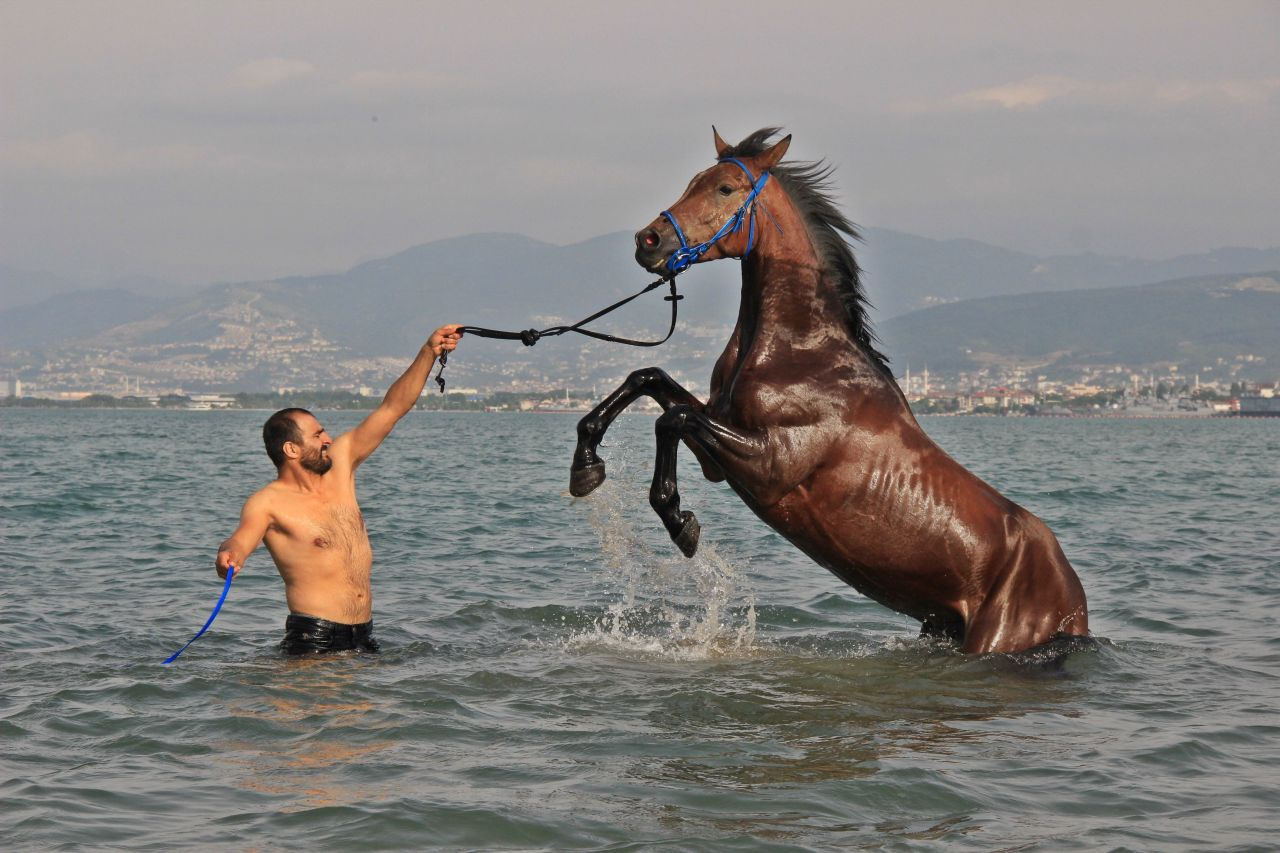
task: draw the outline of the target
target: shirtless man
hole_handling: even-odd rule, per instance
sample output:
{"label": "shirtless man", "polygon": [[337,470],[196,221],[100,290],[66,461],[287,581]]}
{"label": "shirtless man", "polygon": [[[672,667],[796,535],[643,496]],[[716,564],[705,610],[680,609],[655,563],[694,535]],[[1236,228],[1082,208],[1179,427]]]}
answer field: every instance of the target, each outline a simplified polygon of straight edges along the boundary
{"label": "shirtless man", "polygon": [[355,493],[355,470],[376,449],[419,398],[436,358],[455,349],[462,333],[458,325],[449,324],[435,330],[405,373],[390,386],[381,404],[355,428],[333,439],[310,412],[295,407],[274,413],[262,428],[266,451],[277,467],[278,477],[249,498],[244,505],[237,530],[219,547],[215,563],[218,576],[225,579],[228,570],[238,572],[259,543],[264,541],[283,579],[289,612],[282,647],[290,654],[352,650],[376,652],[379,646],[372,636],[371,547]]}

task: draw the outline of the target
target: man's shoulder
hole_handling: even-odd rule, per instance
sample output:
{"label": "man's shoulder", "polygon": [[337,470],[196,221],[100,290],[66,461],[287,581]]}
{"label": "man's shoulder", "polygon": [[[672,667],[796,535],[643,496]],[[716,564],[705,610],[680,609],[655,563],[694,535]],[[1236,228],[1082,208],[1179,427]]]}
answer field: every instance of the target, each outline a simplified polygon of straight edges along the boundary
{"label": "man's shoulder", "polygon": [[245,502],[245,508],[251,510],[267,510],[276,502],[284,497],[286,493],[286,487],[277,479],[266,484],[247,498]]}
{"label": "man's shoulder", "polygon": [[330,448],[330,454],[335,460],[335,464],[339,458],[350,461],[355,440],[356,428],[345,432],[336,437]]}

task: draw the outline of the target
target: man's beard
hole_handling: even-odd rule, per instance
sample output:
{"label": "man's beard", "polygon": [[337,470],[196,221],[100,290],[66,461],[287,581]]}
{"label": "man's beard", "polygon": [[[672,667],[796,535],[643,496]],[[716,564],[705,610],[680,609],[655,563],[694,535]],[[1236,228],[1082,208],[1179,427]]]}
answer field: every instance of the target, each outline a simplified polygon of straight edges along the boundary
{"label": "man's beard", "polygon": [[332,459],[324,455],[322,450],[318,449],[313,452],[306,453],[300,458],[299,462],[302,467],[310,472],[322,475],[326,473],[332,466]]}

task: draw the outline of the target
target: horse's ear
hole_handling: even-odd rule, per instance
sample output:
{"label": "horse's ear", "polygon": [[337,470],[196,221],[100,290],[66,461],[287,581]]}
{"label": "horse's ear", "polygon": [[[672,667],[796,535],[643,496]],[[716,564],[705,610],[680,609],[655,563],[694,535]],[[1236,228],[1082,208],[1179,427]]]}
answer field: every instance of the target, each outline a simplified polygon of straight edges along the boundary
{"label": "horse's ear", "polygon": [[788,135],[758,156],[758,163],[762,171],[767,171],[775,167],[782,159],[789,147],[792,138],[789,133]]}
{"label": "horse's ear", "polygon": [[717,159],[722,158],[726,155],[726,152],[730,150],[731,146],[722,139],[713,124],[713,133]]}

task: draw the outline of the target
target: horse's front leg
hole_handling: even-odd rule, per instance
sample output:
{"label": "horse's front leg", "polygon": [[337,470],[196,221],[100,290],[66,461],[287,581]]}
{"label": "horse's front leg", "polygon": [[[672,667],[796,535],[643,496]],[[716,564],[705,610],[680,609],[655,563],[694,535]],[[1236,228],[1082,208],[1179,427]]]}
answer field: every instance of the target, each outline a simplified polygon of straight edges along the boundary
{"label": "horse's front leg", "polygon": [[605,480],[605,465],[595,452],[607,429],[620,413],[641,396],[648,396],[655,400],[665,411],[676,405],[686,406],[701,411],[704,404],[658,367],[651,367],[632,372],[620,387],[609,395],[577,424],[578,441],[571,468],[570,494],[576,497],[586,496]]}
{"label": "horse's front leg", "polygon": [[676,472],[677,449],[682,439],[720,467],[730,467],[741,472],[745,466],[758,468],[762,462],[766,443],[763,437],[738,432],[712,419],[700,408],[678,405],[668,408],[655,424],[657,444],[654,476],[650,492],[650,504],[661,519],[670,536],[687,558],[696,552],[700,535],[700,525],[692,511],[681,511]]}

